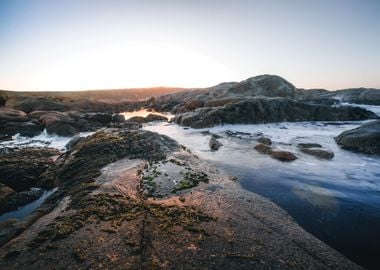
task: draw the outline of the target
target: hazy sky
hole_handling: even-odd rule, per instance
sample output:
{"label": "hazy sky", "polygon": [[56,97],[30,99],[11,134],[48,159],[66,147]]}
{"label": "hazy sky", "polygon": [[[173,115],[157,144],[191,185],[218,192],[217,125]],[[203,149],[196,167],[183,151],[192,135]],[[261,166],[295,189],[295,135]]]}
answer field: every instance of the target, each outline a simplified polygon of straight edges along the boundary
{"label": "hazy sky", "polygon": [[209,86],[225,81],[239,81],[259,74],[278,74],[293,83],[298,87],[335,89],[362,86],[380,88],[380,0],[312,0],[212,1],[176,1],[56,0],[0,0],[0,89],[23,90],[68,90],[160,86],[173,86],[194,87]]}

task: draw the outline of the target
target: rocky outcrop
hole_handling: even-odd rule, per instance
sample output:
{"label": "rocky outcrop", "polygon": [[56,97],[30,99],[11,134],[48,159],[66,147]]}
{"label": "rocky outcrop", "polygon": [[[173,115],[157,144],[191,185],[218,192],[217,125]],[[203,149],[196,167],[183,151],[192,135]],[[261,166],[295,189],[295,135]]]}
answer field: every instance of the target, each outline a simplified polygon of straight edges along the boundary
{"label": "rocky outcrop", "polygon": [[375,114],[362,108],[348,106],[334,107],[308,104],[285,98],[254,98],[232,104],[228,104],[222,107],[212,108],[201,108],[194,111],[177,115],[173,120],[178,124],[195,128],[201,128],[210,127],[223,124],[237,124],[241,123],[248,124],[252,124],[289,121],[293,122],[298,121],[350,121],[355,120],[374,119],[378,117]]}
{"label": "rocky outcrop", "polygon": [[57,179],[59,183],[74,183],[90,180],[97,176],[101,167],[109,163],[125,157],[136,158],[141,158],[151,160],[156,160],[164,158],[168,152],[180,149],[180,146],[173,140],[166,136],[152,132],[143,130],[129,130],[107,129],[99,131],[76,144],[69,154],[64,163],[60,164],[57,175]]}
{"label": "rocky outcrop", "polygon": [[0,154],[0,183],[1,183],[19,192],[27,190],[32,187],[40,187],[40,182],[39,184],[40,177],[54,161],[54,158],[60,154],[58,150],[47,148],[25,148],[6,154]]}
{"label": "rocky outcrop", "polygon": [[345,131],[335,138],[335,140],[342,148],[352,150],[369,154],[375,154],[380,155],[380,120],[376,120],[378,121],[373,121],[362,125],[357,128],[351,130]]}

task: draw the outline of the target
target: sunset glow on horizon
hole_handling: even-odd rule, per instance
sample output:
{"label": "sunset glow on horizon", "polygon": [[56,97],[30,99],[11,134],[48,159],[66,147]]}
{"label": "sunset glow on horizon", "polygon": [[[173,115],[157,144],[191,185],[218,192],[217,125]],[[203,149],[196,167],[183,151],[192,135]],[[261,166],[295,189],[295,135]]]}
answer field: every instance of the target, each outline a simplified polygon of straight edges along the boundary
{"label": "sunset glow on horizon", "polygon": [[107,89],[162,86],[175,87],[205,87],[228,81],[240,81],[252,76],[264,74],[275,74],[283,77],[300,88],[319,88],[336,89],[361,86],[380,88],[380,21],[376,16],[380,11],[380,2],[371,0],[359,1],[233,1],[93,1],[2,0],[0,4],[0,89],[13,90],[66,90]]}

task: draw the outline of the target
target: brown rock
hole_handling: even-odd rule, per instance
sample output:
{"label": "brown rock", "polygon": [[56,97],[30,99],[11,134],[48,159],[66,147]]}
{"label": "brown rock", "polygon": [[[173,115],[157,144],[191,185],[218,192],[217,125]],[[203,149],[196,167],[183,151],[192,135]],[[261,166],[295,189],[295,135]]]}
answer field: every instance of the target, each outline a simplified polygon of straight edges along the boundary
{"label": "brown rock", "polygon": [[272,152],[272,148],[264,144],[260,143],[261,144],[257,144],[254,148],[256,150],[261,153],[266,154],[271,154]]}
{"label": "brown rock", "polygon": [[274,151],[271,153],[271,157],[277,159],[281,161],[293,161],[297,159],[297,158],[293,153],[286,151]]}

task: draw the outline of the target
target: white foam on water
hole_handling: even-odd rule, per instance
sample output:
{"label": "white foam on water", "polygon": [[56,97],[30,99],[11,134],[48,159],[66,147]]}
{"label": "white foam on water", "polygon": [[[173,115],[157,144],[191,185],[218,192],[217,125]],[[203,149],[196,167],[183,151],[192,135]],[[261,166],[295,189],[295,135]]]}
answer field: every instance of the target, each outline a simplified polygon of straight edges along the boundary
{"label": "white foam on water", "polygon": [[[66,150],[65,146],[73,137],[65,137],[47,133],[46,128],[42,133],[36,136],[32,137],[28,137],[17,134],[12,137],[12,140],[8,141],[0,142],[0,148],[12,148],[33,147],[50,147],[55,148],[62,151]],[[85,138],[95,132],[82,132],[77,135]]]}

